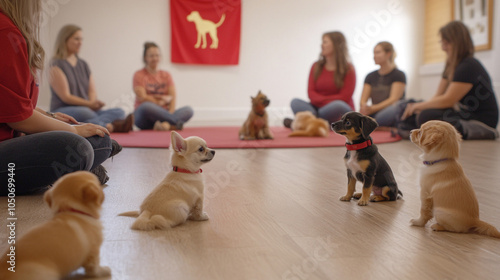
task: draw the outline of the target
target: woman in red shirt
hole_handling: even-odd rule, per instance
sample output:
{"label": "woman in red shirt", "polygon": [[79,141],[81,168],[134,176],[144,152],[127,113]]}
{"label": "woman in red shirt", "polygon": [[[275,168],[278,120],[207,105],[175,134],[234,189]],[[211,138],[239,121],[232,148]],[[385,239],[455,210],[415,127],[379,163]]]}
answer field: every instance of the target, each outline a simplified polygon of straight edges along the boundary
{"label": "woman in red shirt", "polygon": [[[43,69],[44,52],[38,40],[39,22],[41,10],[41,0],[30,1],[0,0],[0,101],[0,160],[0,195],[15,194],[28,194],[42,190],[54,182],[64,174],[80,170],[90,170],[99,175],[101,182],[105,181],[107,177],[104,169],[100,164],[112,154],[112,145],[108,130],[101,126],[93,124],[78,124],[74,118],[61,113],[52,114],[36,107],[39,88],[37,71]],[[121,147],[115,142],[114,154],[118,152]],[[22,11],[20,15],[15,11]],[[17,137],[21,134],[26,136]]]}
{"label": "woman in red shirt", "polygon": [[[340,32],[330,32],[324,34],[322,38],[321,52],[319,60],[312,65],[310,72],[308,86],[308,94],[310,102],[305,101],[297,98],[292,100],[291,107],[294,114],[303,111],[310,111],[315,115],[326,120],[331,123],[340,119],[343,114],[354,110],[354,104],[352,98],[356,81],[356,76],[354,68],[352,64],[348,62],[349,56],[346,41],[344,35]],[[285,126],[289,127],[290,120],[285,120]]]}

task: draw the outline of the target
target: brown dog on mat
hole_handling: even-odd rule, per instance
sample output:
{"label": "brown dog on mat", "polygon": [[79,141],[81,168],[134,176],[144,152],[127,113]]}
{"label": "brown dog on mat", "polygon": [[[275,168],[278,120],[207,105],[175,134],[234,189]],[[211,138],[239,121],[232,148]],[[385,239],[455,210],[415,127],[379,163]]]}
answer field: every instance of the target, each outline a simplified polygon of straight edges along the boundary
{"label": "brown dog on mat", "polygon": [[239,131],[239,138],[242,140],[271,139],[273,139],[273,135],[270,131],[268,123],[268,116],[265,110],[270,102],[266,95],[259,91],[256,97],[251,97],[252,101],[252,109],[247,119],[242,126]]}
{"label": "brown dog on mat", "polygon": [[308,111],[304,111],[302,112],[298,112],[295,116],[295,118],[291,124],[291,129],[294,131],[288,136],[291,137],[299,136],[318,137],[327,137],[329,132],[329,125],[327,121],[323,119],[315,117],[312,112]]}
{"label": "brown dog on mat", "polygon": [[459,154],[459,143],[462,137],[451,124],[441,121],[428,121],[422,125],[420,129],[411,130],[410,140],[423,151],[422,159],[424,165],[421,174],[420,184],[421,188],[420,196],[421,200],[420,218],[410,220],[413,226],[424,226],[433,216],[437,222],[430,227],[436,231],[447,231],[463,233],[476,233],[500,238],[500,232],[493,226],[479,219],[479,208],[477,199],[471,183],[466,176],[458,160]]}
{"label": "brown dog on mat", "polygon": [[[35,227],[25,234],[14,243],[2,257],[0,261],[0,279],[9,280],[37,280],[60,279],[80,267],[85,267],[85,277],[98,277],[111,276],[110,268],[100,266],[100,247],[103,241],[102,226],[100,219],[100,211],[104,196],[100,183],[95,175],[86,171],[79,171],[62,176],[44,195],[44,199],[54,215],[52,219]],[[14,247],[15,257],[14,263],[9,263],[13,259],[7,255]],[[14,264],[15,273],[10,269]]]}

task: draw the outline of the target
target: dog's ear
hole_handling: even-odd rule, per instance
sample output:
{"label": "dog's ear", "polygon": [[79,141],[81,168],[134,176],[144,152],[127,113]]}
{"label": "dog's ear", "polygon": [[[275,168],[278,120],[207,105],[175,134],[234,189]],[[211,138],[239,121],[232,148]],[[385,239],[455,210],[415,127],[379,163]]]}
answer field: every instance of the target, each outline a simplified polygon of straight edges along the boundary
{"label": "dog's ear", "polygon": [[429,131],[426,133],[422,133],[420,140],[420,145],[423,147],[430,148],[443,139],[443,134],[442,132],[437,130],[432,130],[434,131]]}
{"label": "dog's ear", "polygon": [[46,191],[43,197],[43,199],[47,205],[48,205],[50,209],[52,205],[52,189],[50,189]]}
{"label": "dog's ear", "polygon": [[378,123],[372,118],[368,116],[363,116],[361,119],[361,133],[363,137],[363,138],[367,139],[370,134],[378,127]]}
{"label": "dog's ear", "polygon": [[181,135],[174,131],[172,131],[171,134],[171,145],[174,151],[178,153],[183,153],[185,150],[186,152],[187,146],[186,141],[183,139]]}
{"label": "dog's ear", "polygon": [[86,203],[93,203],[99,205],[101,205],[104,199],[104,196],[101,190],[101,193],[98,188],[94,185],[89,183],[82,188],[82,200]]}

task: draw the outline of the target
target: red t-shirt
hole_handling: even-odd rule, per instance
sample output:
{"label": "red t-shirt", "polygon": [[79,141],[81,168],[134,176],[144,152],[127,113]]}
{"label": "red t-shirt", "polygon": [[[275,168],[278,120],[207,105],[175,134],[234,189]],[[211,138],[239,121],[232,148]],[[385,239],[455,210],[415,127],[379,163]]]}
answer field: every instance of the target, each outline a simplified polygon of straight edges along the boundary
{"label": "red t-shirt", "polygon": [[311,104],[316,107],[320,108],[335,100],[341,100],[345,102],[354,110],[354,103],[352,99],[352,94],[353,96],[356,80],[356,74],[353,66],[349,64],[349,69],[344,79],[344,84],[342,88],[338,88],[334,81],[333,74],[334,76],[334,71],[329,71],[323,68],[322,72],[316,81],[314,79],[314,68],[316,63],[314,63],[310,71],[308,86],[308,94]]}
{"label": "red t-shirt", "polygon": [[[144,68],[135,73],[133,79],[133,88],[140,86],[145,88],[147,94],[155,96],[164,95],[169,95],[168,88],[174,84],[173,80],[170,74],[166,71],[159,70],[155,75],[150,73]],[[136,98],[135,107],[136,108],[141,104]]]}
{"label": "red t-shirt", "polygon": [[37,103],[38,95],[38,86],[30,71],[26,41],[19,30],[9,18],[0,11],[0,142],[14,137],[14,130],[5,123],[19,122],[26,119],[32,115]]}

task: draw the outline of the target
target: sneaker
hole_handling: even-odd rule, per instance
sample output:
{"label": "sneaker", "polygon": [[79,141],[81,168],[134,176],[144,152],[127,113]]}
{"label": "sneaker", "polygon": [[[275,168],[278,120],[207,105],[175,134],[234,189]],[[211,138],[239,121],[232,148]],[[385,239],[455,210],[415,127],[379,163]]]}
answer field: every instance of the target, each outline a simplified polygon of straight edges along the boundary
{"label": "sneaker", "polygon": [[134,116],[133,114],[129,114],[125,119],[121,120],[116,120],[111,123],[111,124],[113,127],[113,132],[120,133],[125,133],[130,132],[133,128],[134,120]]}
{"label": "sneaker", "polygon": [[170,130],[176,130],[181,131],[183,128],[183,124],[185,124],[181,121],[178,122],[174,125],[171,126]]}
{"label": "sneaker", "polygon": [[100,184],[103,185],[109,180],[109,176],[107,174],[107,170],[101,165],[98,166],[93,169],[89,171],[94,174],[98,177]]}
{"label": "sneaker", "polygon": [[466,140],[494,140],[498,138],[499,134],[497,130],[479,121],[475,120],[460,120],[460,124],[462,125],[464,135],[462,137]]}
{"label": "sneaker", "polygon": [[293,121],[293,119],[289,118],[285,118],[283,121],[284,126],[287,128],[291,128],[291,125]]}
{"label": "sneaker", "polygon": [[111,138],[111,143],[112,149],[111,153],[109,157],[113,157],[114,156],[120,152],[121,152],[123,148],[116,140],[112,139]]}

